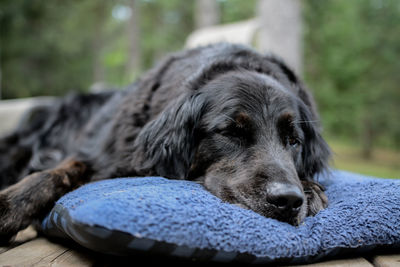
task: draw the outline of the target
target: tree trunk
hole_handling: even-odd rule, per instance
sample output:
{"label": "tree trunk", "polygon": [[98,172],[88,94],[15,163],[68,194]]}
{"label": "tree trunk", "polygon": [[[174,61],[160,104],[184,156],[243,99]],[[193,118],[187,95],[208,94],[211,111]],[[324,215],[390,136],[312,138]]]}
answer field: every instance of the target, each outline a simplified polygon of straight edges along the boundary
{"label": "tree trunk", "polygon": [[106,5],[100,1],[95,3],[93,10],[94,14],[94,32],[93,30],[94,35],[92,40],[93,58],[93,83],[103,82],[105,78],[105,70],[102,61],[103,38],[103,30],[106,18]]}
{"label": "tree trunk", "polygon": [[1,62],[1,58],[0,60],[0,101],[2,98],[2,77]]}
{"label": "tree trunk", "polygon": [[2,100],[2,70],[1,65],[2,59],[1,54],[2,56],[2,52],[1,41],[0,43],[0,100]]}
{"label": "tree trunk", "polygon": [[288,64],[292,68],[300,75],[302,71],[302,29],[301,6],[301,0],[259,0],[257,7],[257,11],[260,24],[260,30],[258,48],[264,52],[272,52],[283,58]]}
{"label": "tree trunk", "polygon": [[139,43],[140,37],[139,18],[138,5],[137,0],[129,0],[129,6],[131,9],[131,15],[128,21],[127,26],[127,34],[129,42],[128,61],[127,60],[126,71],[127,76],[130,80],[140,69],[140,41]]}
{"label": "tree trunk", "polygon": [[196,29],[216,25],[220,23],[220,9],[218,4],[216,0],[196,0],[195,5],[195,25]]}
{"label": "tree trunk", "polygon": [[373,148],[373,144],[375,137],[375,133],[371,124],[371,120],[370,119],[366,117],[363,121],[361,137],[362,138],[361,143],[362,141],[362,157],[365,159],[370,159],[372,158]]}

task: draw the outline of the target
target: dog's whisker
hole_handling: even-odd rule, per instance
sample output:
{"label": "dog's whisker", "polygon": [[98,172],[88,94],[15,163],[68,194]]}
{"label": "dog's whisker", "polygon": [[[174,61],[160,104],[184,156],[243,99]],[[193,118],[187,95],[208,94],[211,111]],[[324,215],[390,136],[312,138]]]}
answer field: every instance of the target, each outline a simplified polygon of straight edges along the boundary
{"label": "dog's whisker", "polygon": [[317,123],[321,121],[317,120],[310,120],[308,121],[305,120],[301,121],[293,121],[292,123],[300,124],[301,123]]}

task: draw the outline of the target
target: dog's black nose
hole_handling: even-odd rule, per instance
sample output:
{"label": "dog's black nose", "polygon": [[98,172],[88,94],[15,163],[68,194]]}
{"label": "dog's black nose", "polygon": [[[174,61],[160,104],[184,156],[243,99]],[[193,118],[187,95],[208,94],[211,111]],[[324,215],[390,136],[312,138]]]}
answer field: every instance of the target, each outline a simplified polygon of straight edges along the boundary
{"label": "dog's black nose", "polygon": [[294,185],[290,185],[283,183],[274,183],[269,185],[268,190],[268,202],[273,205],[277,207],[280,211],[285,212],[295,212],[299,211],[304,201],[304,196],[301,190],[298,186]]}

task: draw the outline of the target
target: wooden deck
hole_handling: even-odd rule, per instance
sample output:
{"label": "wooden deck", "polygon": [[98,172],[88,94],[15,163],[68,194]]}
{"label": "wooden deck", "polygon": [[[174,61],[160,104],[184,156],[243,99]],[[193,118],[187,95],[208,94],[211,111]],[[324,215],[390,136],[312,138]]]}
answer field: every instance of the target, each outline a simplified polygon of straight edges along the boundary
{"label": "wooden deck", "polygon": [[[36,232],[31,227],[18,234],[14,242],[9,247],[0,247],[0,266],[132,266],[142,262],[160,264],[165,264],[170,261],[175,264],[180,263],[185,266],[189,263],[191,265],[202,265],[206,263],[200,262],[163,257],[158,255],[146,255],[138,254],[131,257],[121,257],[99,254],[72,243],[61,244],[52,242],[43,237],[38,237]],[[396,252],[393,254],[386,254],[370,255],[365,257],[347,258],[338,259],[312,264],[301,266],[318,267],[328,266],[331,267],[347,266],[356,267],[370,267],[374,266],[381,267],[393,267],[400,266],[400,254]],[[208,267],[211,264],[207,263]]]}

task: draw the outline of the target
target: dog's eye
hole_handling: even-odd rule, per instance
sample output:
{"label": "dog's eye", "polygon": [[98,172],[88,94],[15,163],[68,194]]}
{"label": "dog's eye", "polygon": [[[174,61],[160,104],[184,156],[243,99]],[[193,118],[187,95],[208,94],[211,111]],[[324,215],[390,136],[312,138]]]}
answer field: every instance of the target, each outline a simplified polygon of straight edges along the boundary
{"label": "dog's eye", "polygon": [[237,126],[233,124],[234,125],[228,125],[230,126],[220,129],[216,130],[216,134],[217,133],[232,140],[239,140],[241,141],[246,140],[249,138],[246,129],[245,129],[241,127],[237,127]]}
{"label": "dog's eye", "polygon": [[298,147],[300,144],[300,140],[298,138],[290,136],[288,136],[286,142],[288,145],[294,148]]}
{"label": "dog's eye", "polygon": [[228,137],[237,138],[241,138],[243,135],[243,131],[240,130],[242,129],[238,129],[234,127],[229,127],[229,128],[222,130],[219,133],[224,136]]}

